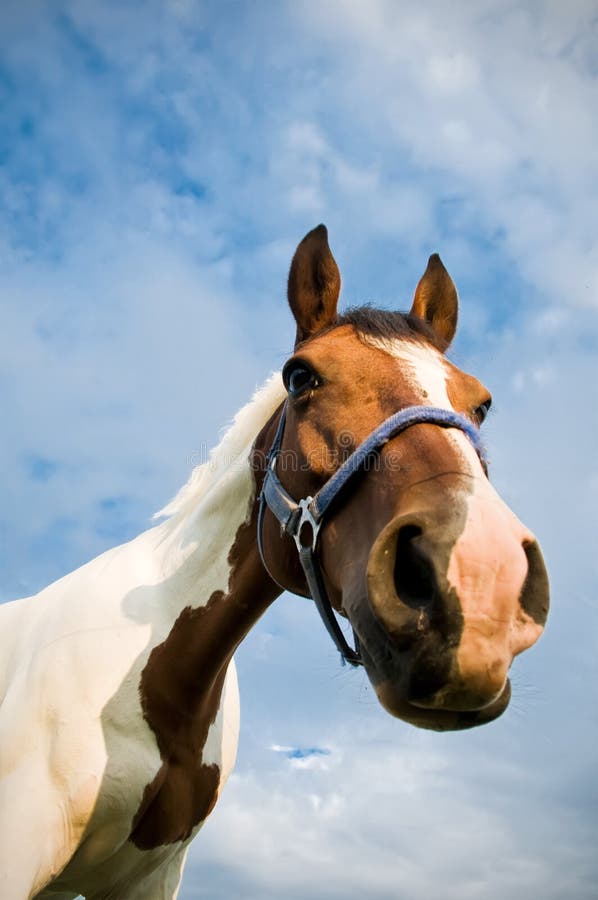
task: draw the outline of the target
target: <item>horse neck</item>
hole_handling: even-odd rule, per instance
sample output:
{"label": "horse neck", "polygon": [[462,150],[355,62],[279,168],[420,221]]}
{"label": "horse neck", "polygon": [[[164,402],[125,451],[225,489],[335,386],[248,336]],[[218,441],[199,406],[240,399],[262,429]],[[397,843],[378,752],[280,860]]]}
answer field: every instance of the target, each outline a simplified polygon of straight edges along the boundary
{"label": "horse neck", "polygon": [[165,591],[160,605],[170,621],[170,629],[161,647],[175,667],[180,666],[177,657],[183,657],[189,665],[189,675],[195,680],[213,678],[227,666],[235,649],[267,607],[280,592],[273,584],[263,568],[257,547],[257,511],[255,478],[250,465],[248,448],[241,461],[235,460],[205,493],[192,512],[164,523],[157,530],[160,566],[165,577],[161,583]]}

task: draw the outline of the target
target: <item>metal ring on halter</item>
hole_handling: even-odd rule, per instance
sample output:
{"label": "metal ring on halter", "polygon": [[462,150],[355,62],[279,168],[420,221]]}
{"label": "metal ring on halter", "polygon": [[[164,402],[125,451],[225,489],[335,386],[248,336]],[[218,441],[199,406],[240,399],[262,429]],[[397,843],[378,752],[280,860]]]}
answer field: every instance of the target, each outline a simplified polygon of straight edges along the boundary
{"label": "metal ring on halter", "polygon": [[321,519],[316,519],[310,508],[313,498],[309,496],[300,500],[298,504],[301,514],[297,521],[293,526],[293,536],[299,553],[309,545],[303,541],[302,537],[303,525],[308,524],[311,529],[311,550],[315,553],[319,533],[322,523]]}

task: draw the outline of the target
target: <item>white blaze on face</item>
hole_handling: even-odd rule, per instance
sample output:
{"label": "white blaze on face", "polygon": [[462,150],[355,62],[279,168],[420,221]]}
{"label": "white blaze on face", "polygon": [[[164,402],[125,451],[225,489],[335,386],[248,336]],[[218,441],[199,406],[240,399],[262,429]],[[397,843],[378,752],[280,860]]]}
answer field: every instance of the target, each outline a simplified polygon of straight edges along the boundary
{"label": "white blaze on face", "polygon": [[447,573],[448,581],[458,595],[463,617],[463,630],[457,656],[459,676],[471,688],[477,684],[481,695],[499,694],[504,686],[512,658],[532,645],[540,636],[542,629],[522,608],[520,600],[528,571],[528,563],[523,543],[533,543],[535,538],[506,505],[486,479],[475,479],[472,492],[464,500],[468,506],[465,527],[453,549]]}
{"label": "white blaze on face", "polygon": [[[503,689],[513,656],[532,645],[543,630],[521,607],[520,600],[528,569],[524,543],[536,540],[504,503],[483,473],[475,450],[465,434],[456,429],[445,429],[445,435],[462,460],[462,472],[471,476],[471,481],[461,497],[455,495],[455,502],[468,505],[464,528],[453,548],[447,573],[448,582],[457,594],[463,616],[463,631],[457,654],[458,677],[468,689],[488,697],[488,703]],[[405,384],[416,403],[455,411],[449,398],[448,384],[453,371],[456,378],[460,374],[435,348],[413,342],[369,339],[369,343],[394,357],[399,364],[401,383]]]}
{"label": "white blaze on face", "polygon": [[[457,411],[449,400],[448,383],[451,376],[451,370],[456,371],[441,353],[430,345],[402,339],[386,339],[366,338],[367,343],[385,352],[397,360],[397,377],[415,399],[415,404],[435,407],[453,412]],[[456,429],[446,429],[445,434],[462,459],[464,473],[482,474],[476,451],[465,434]]]}
{"label": "white blaze on face", "polygon": [[423,405],[430,405],[444,409],[453,410],[447,391],[448,369],[446,362],[442,355],[432,347],[425,345],[403,340],[382,342],[382,348],[400,362],[401,380],[405,382],[414,393],[422,398],[418,401]]}

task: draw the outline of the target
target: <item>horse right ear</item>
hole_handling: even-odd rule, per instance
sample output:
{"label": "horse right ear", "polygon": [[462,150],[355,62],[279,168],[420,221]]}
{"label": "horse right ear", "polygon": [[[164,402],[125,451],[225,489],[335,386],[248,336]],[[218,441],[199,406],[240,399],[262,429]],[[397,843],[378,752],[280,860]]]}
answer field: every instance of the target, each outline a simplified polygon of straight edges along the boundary
{"label": "horse right ear", "polygon": [[326,227],[321,224],[307,234],[296,249],[291,265],[288,280],[288,301],[297,325],[295,346],[317,333],[335,321],[341,282],[339,269],[328,244],[328,235]]}
{"label": "horse right ear", "polygon": [[451,342],[457,329],[458,310],[458,295],[454,284],[449,274],[445,268],[438,254],[433,254],[429,259],[426,270],[417,286],[411,312],[429,323],[447,348]]}

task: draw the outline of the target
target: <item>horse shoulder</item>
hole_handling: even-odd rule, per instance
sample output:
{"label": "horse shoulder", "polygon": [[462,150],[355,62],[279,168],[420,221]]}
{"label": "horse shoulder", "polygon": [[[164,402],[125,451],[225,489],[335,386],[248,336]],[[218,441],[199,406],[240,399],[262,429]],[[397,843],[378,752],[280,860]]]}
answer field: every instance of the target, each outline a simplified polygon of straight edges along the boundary
{"label": "horse shoulder", "polygon": [[[28,802],[38,807],[41,816],[60,796],[61,816],[66,824],[64,841],[74,849],[95,812],[104,808],[102,794],[110,793],[111,817],[120,806],[124,838],[146,782],[154,777],[161,763],[154,736],[145,722],[138,695],[140,673],[152,644],[153,623],[150,615],[129,616],[125,599],[137,589],[139,578],[152,578],[141,547],[128,545],[105,554],[44,589],[38,595],[8,604],[1,617],[8,626],[2,633],[0,673],[3,677],[0,711],[0,780],[5,790],[18,791],[18,772],[40,786]],[[138,781],[137,797],[133,788]]]}

